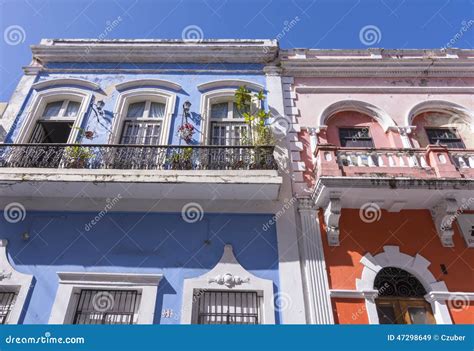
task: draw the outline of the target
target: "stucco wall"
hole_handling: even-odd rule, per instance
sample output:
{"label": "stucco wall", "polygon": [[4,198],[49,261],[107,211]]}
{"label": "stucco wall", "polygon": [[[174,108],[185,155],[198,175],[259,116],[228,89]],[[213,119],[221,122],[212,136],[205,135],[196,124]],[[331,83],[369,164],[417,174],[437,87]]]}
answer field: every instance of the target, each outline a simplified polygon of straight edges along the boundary
{"label": "stucco wall", "polygon": [[[275,226],[271,226],[265,231],[260,230],[270,219],[271,215],[245,215],[205,214],[202,220],[195,223],[186,223],[179,214],[133,213],[109,213],[88,231],[84,228],[97,213],[27,212],[24,222],[13,224],[0,219],[0,238],[9,240],[8,251],[10,261],[17,271],[34,275],[34,283],[23,320],[25,324],[47,323],[58,286],[58,271],[82,272],[161,273],[165,276],[160,282],[157,298],[154,323],[169,324],[179,324],[182,299],[183,279],[199,276],[207,272],[216,265],[222,255],[224,244],[231,244],[238,260],[243,267],[260,278],[271,279],[274,283],[274,294],[279,291],[277,238]],[[173,316],[169,318],[162,317],[162,311],[167,309],[173,310]],[[29,232],[30,240],[21,240],[24,232]],[[280,314],[276,311],[276,322],[280,322]]]}
{"label": "stucco wall", "polygon": [[[434,90],[438,87],[474,87],[474,79],[470,78],[455,79],[449,78],[442,79],[424,78],[395,78],[391,79],[379,78],[308,78],[294,77],[294,84],[297,94],[295,104],[299,111],[298,123],[304,127],[313,127],[319,125],[319,118],[327,107],[339,101],[354,100],[370,103],[388,114],[397,126],[406,126],[410,111],[418,104],[431,100],[438,100],[445,101],[459,105],[474,112],[474,102],[471,95],[467,93],[439,93]],[[298,87],[341,87],[341,93],[316,93],[298,92]],[[353,89],[358,87],[381,87],[373,92],[367,93],[359,93]],[[433,87],[433,91],[425,93],[412,93],[408,91],[412,87],[426,88]],[[402,86],[406,91],[384,93],[384,88],[389,89]]]}
{"label": "stucco wall", "polygon": [[[190,144],[197,144],[200,137],[200,133],[202,128],[200,118],[202,92],[196,88],[200,84],[216,80],[233,79],[247,80],[265,86],[265,76],[260,65],[226,64],[218,65],[218,68],[224,73],[213,73],[212,70],[216,70],[216,65],[197,65],[183,64],[179,65],[165,64],[120,65],[98,64],[94,66],[97,70],[106,69],[111,70],[110,67],[136,69],[142,67],[147,70],[158,69],[162,70],[179,71],[175,73],[159,73],[155,74],[147,73],[71,73],[71,69],[78,70],[91,67],[80,64],[69,65],[65,64],[52,64],[48,66],[60,72],[54,73],[43,73],[38,76],[35,82],[59,78],[77,78],[96,83],[100,86],[100,90],[93,93],[95,101],[104,100],[105,117],[100,120],[110,130],[116,114],[116,103],[120,92],[115,89],[116,85],[127,81],[139,79],[159,79],[166,80],[182,85],[182,90],[178,92],[170,90],[170,93],[176,94],[176,107],[172,117],[170,132],[168,136],[168,143],[176,145],[184,142],[177,135],[178,128],[182,122],[182,104],[188,99],[192,104],[190,122],[195,125],[197,131]],[[82,123],[82,129],[94,131],[96,137],[92,140],[83,140],[84,143],[107,143],[109,136],[108,130],[98,123],[94,114],[89,111]],[[18,115],[7,137],[7,142],[15,141],[19,131],[25,120],[28,109],[37,92],[32,89],[24,93],[26,98]],[[255,71],[255,74],[249,73],[244,74],[234,73],[238,71]],[[194,70],[194,72],[186,73],[187,70]],[[150,86],[142,86],[146,88]]]}
{"label": "stucco wall", "polygon": [[[449,249],[443,247],[434,226],[429,210],[403,210],[398,213],[391,213],[383,210],[379,221],[367,223],[362,220],[357,209],[343,209],[340,221],[340,247],[329,247],[324,224],[321,225],[325,256],[330,287],[332,289],[356,289],[356,279],[360,279],[364,267],[360,262],[361,258],[368,253],[374,256],[383,251],[383,246],[390,245],[400,246],[400,252],[414,257],[418,253],[432,263],[427,267],[437,280],[445,282],[449,291],[466,292],[474,292],[471,262],[474,262],[474,252],[466,247],[466,243],[456,225],[454,236],[454,247]],[[352,319],[352,313],[356,313],[361,306],[361,301],[357,300],[351,301],[344,300],[332,302],[341,323],[365,323],[365,317]],[[451,309],[452,318],[454,323],[466,323],[467,315],[467,308]],[[442,274],[441,263],[446,266],[448,274]],[[360,315],[366,315],[365,308]]]}

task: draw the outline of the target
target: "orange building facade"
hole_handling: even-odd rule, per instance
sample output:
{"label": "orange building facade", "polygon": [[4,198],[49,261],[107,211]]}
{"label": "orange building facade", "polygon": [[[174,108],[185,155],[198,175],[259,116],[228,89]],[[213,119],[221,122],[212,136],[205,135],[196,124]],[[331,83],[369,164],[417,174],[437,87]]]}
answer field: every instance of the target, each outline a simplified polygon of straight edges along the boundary
{"label": "orange building facade", "polygon": [[293,193],[299,200],[299,243],[305,295],[307,323],[371,324],[474,324],[474,110],[474,67],[472,63],[474,51],[382,50],[368,50],[289,50],[282,55],[284,104],[286,116],[290,122],[288,137],[291,155]]}

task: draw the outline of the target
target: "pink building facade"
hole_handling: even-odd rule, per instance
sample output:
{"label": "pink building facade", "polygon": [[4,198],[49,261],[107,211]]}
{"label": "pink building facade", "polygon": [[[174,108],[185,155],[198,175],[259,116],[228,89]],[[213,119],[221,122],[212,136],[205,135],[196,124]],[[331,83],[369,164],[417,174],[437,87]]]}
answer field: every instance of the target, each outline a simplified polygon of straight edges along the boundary
{"label": "pink building facade", "polygon": [[470,50],[316,50],[296,49],[283,52],[282,58],[285,114],[291,123],[289,137],[294,193],[299,199],[300,237],[300,251],[308,323],[447,323],[474,323],[474,285],[472,281],[474,206],[474,99],[474,52]]}

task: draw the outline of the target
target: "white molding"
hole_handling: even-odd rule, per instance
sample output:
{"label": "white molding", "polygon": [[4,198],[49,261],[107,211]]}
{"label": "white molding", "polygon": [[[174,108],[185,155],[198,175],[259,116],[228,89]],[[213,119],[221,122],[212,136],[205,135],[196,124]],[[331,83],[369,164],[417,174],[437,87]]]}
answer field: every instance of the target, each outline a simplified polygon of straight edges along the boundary
{"label": "white molding", "polygon": [[201,91],[208,90],[214,90],[220,88],[235,87],[237,88],[245,85],[248,89],[257,91],[264,90],[264,86],[260,84],[251,81],[238,79],[226,79],[222,80],[215,80],[200,84],[196,87]]}
{"label": "white molding", "polygon": [[339,222],[341,215],[342,203],[339,195],[331,195],[327,206],[324,211],[324,218],[326,226],[327,236],[329,246],[340,246],[339,236],[340,232],[339,227]]}
{"label": "white molding", "polygon": [[81,89],[68,87],[63,87],[59,88],[54,88],[38,91],[34,97],[21,124],[19,132],[16,138],[16,143],[27,143],[38,119],[40,119],[43,111],[47,103],[55,101],[69,99],[82,102],[78,111],[78,112],[70,133],[67,143],[75,143],[79,134],[80,127],[84,118],[88,111],[92,100],[92,93]]}
{"label": "white molding", "polygon": [[[472,248],[474,248],[474,237],[472,237],[471,232],[474,225],[474,213],[460,213],[457,218],[457,223],[462,235],[465,240],[467,247]],[[452,220],[456,217],[454,217],[450,219]]]}
{"label": "white molding", "polygon": [[190,324],[195,322],[193,313],[194,291],[201,291],[226,290],[231,291],[251,291],[263,295],[263,307],[261,324],[275,324],[275,313],[273,297],[273,281],[256,277],[242,267],[233,254],[233,250],[231,245],[225,245],[223,254],[220,260],[214,268],[204,275],[194,278],[190,278],[184,279],[183,290],[183,300],[181,314],[181,324]]}
{"label": "white molding", "polygon": [[100,90],[100,85],[96,83],[82,79],[76,78],[56,78],[58,79],[53,79],[41,81],[33,84],[32,87],[33,89],[38,90],[42,89],[49,88],[61,85],[72,85],[88,89],[95,90]]}
{"label": "white molding", "polygon": [[379,94],[386,94],[390,93],[401,94],[474,94],[474,88],[468,87],[422,87],[400,86],[296,86],[295,91],[302,94],[315,93],[340,94],[346,94],[350,93],[357,94],[357,93],[364,94],[370,93]]}
{"label": "white molding", "polygon": [[307,306],[306,308],[308,323],[313,324],[334,324],[334,319],[329,290],[329,284],[319,221],[318,216],[314,202],[310,197],[299,198],[298,206],[301,222],[301,238],[300,242],[301,254],[301,264],[303,268],[304,276],[305,298]]}
{"label": "white molding", "polygon": [[8,259],[7,250],[8,240],[4,239],[0,239],[0,287],[1,291],[14,292],[17,294],[13,305],[8,317],[6,324],[18,324],[32,281],[33,276],[16,271],[11,265]]}
{"label": "white molding", "polygon": [[[449,293],[446,284],[442,281],[437,281],[428,268],[432,263],[418,253],[415,257],[400,252],[399,246],[384,246],[384,251],[374,256],[368,253],[360,259],[360,263],[364,266],[360,279],[356,279],[356,289],[361,292],[374,291],[374,282],[377,275],[380,270],[386,267],[394,267],[402,269],[414,275],[424,287],[428,294],[432,292],[443,293]],[[450,313],[445,301],[435,300],[430,301],[434,316],[437,324],[452,324]],[[379,319],[373,295],[371,298],[366,297],[366,308],[370,324],[379,324]]]}
{"label": "white molding", "polygon": [[[471,124],[471,128],[474,132],[474,112],[469,110],[462,106],[448,101],[438,100],[429,100],[419,103],[418,103],[410,108],[409,113],[405,117],[405,121],[406,125],[412,125],[413,119],[418,115],[425,112],[434,112],[449,113],[459,115],[459,117],[466,117],[466,123]],[[459,118],[456,121],[460,122]],[[473,92],[470,92],[471,95]]]}
{"label": "white molding", "polygon": [[166,104],[165,115],[163,116],[159,144],[164,145],[168,144],[171,122],[176,106],[176,94],[174,94],[164,90],[155,88],[136,88],[121,92],[118,96],[114,110],[114,120],[112,126],[112,132],[110,136],[110,143],[117,144],[120,142],[121,132],[123,127],[123,123],[126,117],[129,104],[140,100],[147,100],[158,101]]}
{"label": "white molding", "polygon": [[209,139],[210,125],[210,118],[211,104],[218,102],[215,100],[228,99],[233,99],[235,93],[235,89],[228,88],[224,89],[211,90],[202,94],[201,96],[200,107],[201,124],[200,143],[205,145]]}
{"label": "white molding", "polygon": [[86,39],[43,39],[39,44],[31,47],[34,59],[39,60],[43,65],[52,62],[84,62],[86,55],[88,62],[120,62],[143,63],[219,63],[266,63],[276,59],[278,52],[278,45],[276,40],[255,39],[251,40],[214,39],[210,40],[204,39],[196,41],[190,40],[127,39],[110,40]]}
{"label": "white molding", "polygon": [[153,86],[166,88],[171,90],[178,91],[182,90],[182,85],[166,80],[160,79],[155,79],[149,78],[147,79],[138,79],[132,80],[117,84],[115,87],[117,91],[125,90],[133,88],[141,88],[147,86]]}
{"label": "white molding", "polygon": [[141,297],[136,324],[153,324],[157,292],[159,283],[163,276],[162,274],[147,274],[95,272],[58,272],[59,281],[59,285],[49,320],[49,324],[72,324],[77,301],[75,295],[83,289],[88,289],[135,290],[141,292]]}
{"label": "white molding", "polygon": [[389,131],[389,128],[396,127],[396,124],[392,118],[382,109],[367,102],[358,100],[341,100],[327,106],[322,112],[318,118],[318,125],[323,126],[327,125],[328,118],[335,114],[339,112],[346,111],[354,111],[362,113],[370,116],[376,119],[385,131]]}
{"label": "white molding", "polygon": [[454,243],[453,238],[454,234],[453,225],[454,219],[456,218],[456,214],[458,210],[458,206],[457,202],[455,198],[445,198],[440,201],[430,210],[439,238],[440,236],[441,244],[445,247],[454,247]]}

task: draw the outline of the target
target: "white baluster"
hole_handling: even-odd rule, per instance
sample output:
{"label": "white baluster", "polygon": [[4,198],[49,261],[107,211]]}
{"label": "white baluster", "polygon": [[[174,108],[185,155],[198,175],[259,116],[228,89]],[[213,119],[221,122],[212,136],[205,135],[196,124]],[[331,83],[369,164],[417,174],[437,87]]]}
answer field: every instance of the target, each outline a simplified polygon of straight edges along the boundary
{"label": "white baluster", "polygon": [[351,153],[347,153],[346,156],[348,161],[348,165],[351,167],[355,166],[354,165],[352,157],[352,154]]}
{"label": "white baluster", "polygon": [[468,160],[469,166],[470,168],[474,168],[474,155],[469,155]]}
{"label": "white baluster", "polygon": [[389,163],[390,168],[391,167],[395,167],[396,165],[393,155],[394,154],[387,154],[388,159]]}
{"label": "white baluster", "polygon": [[357,166],[361,167],[364,166],[365,166],[363,162],[362,155],[363,154],[359,153],[357,155]]}
{"label": "white baluster", "polygon": [[413,155],[408,155],[407,158],[408,162],[408,166],[412,168],[416,166],[417,165],[417,161],[415,156]]}
{"label": "white baluster", "polygon": [[427,163],[424,155],[420,155],[420,161],[421,167],[426,168],[428,167],[428,164]]}
{"label": "white baluster", "polygon": [[375,167],[376,165],[373,159],[373,155],[371,154],[369,154],[367,155],[368,159],[368,166],[371,167]]}
{"label": "white baluster", "polygon": [[400,154],[398,155],[399,157],[399,165],[400,167],[404,167],[406,166],[405,161],[403,155],[404,154]]}
{"label": "white baluster", "polygon": [[462,168],[466,168],[468,167],[466,162],[465,161],[463,156],[461,155],[457,155],[458,159],[459,166]]}
{"label": "white baluster", "polygon": [[383,158],[382,154],[378,153],[380,154],[377,154],[377,163],[379,167],[384,167],[384,165],[385,167]]}

